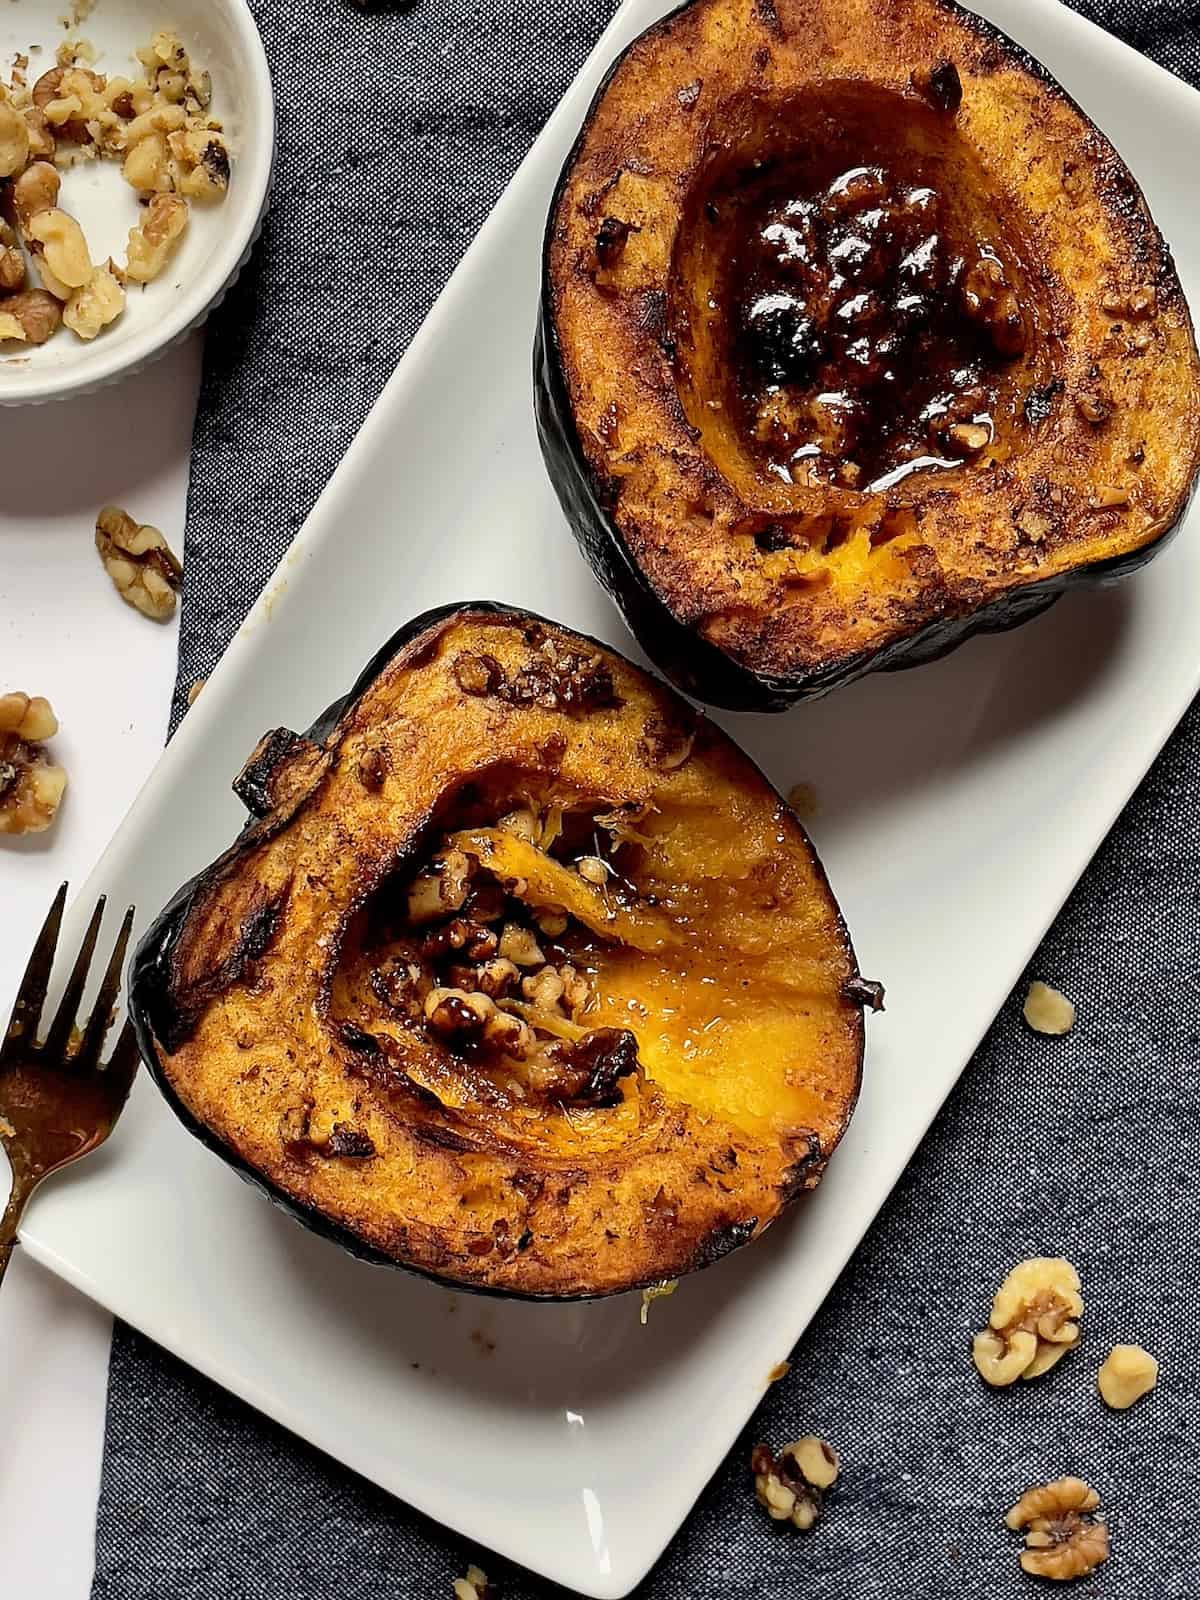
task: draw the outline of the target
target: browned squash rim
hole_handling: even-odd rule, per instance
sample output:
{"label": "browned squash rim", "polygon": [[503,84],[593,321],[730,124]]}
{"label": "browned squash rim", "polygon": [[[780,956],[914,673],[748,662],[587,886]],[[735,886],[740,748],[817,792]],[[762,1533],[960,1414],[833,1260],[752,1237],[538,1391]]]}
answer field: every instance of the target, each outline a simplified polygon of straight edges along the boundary
{"label": "browned squash rim", "polygon": [[[579,1282],[578,1273],[558,1283],[549,1268],[526,1278],[483,1256],[425,1249],[413,1236],[399,1249],[400,1233],[368,1216],[339,1215],[317,1200],[304,1179],[304,1161],[272,1167],[254,1150],[202,1113],[175,1068],[212,1004],[268,951],[287,910],[270,894],[254,899],[216,967],[203,970],[197,984],[197,948],[192,930],[205,902],[257,851],[303,814],[307,798],[336,781],[334,765],[358,713],[377,684],[394,681],[431,660],[455,626],[537,626],[594,648],[651,691],[654,704],[682,704],[607,647],[525,613],[484,602],[440,608],[414,620],[381,650],[352,689],[303,738],[278,732],[262,742],[239,787],[258,815],[223,856],[180,891],[139,946],[131,976],[130,1009],[147,1066],[178,1116],[209,1148],[304,1223],[370,1261],[405,1267],[455,1287],[536,1299],[591,1298],[635,1288],[708,1265],[755,1236],[818,1178],[849,1120],[861,1085],[864,1036],[862,1010],[875,996],[859,977],[845,925],[808,837],[789,813],[788,834],[802,850],[814,894],[822,896],[845,975],[837,1012],[850,1049],[841,1070],[847,1072],[839,1123],[830,1136],[797,1150],[791,1171],[780,1170],[780,1189],[751,1215],[734,1207],[698,1236],[657,1244],[638,1269],[616,1281]],[[420,854],[433,812],[427,809],[408,818],[390,865]],[[357,867],[353,893],[341,905],[339,936],[377,888],[380,874]],[[428,1159],[452,1164],[463,1145],[459,1129],[429,1122]],[[713,747],[735,772],[752,772],[781,811],[787,807],[748,759],[720,735]],[[323,959],[319,993],[311,990],[324,1027],[331,1021],[330,977],[337,955]],[[485,1156],[504,1147],[477,1124],[472,1148]],[[421,1089],[413,1087],[412,1115],[423,1116]],[[363,1057],[354,1066],[369,1080],[373,1062]]]}
{"label": "browned squash rim", "polygon": [[[1200,384],[1192,323],[1170,255],[1132,175],[1108,140],[1044,66],[995,27],[949,0],[911,0],[903,8],[857,3],[852,17],[826,0],[785,0],[755,7],[750,0],[689,0],[632,42],[614,62],[598,88],[557,183],[544,237],[542,295],[535,369],[539,432],[547,464],[580,544],[650,655],[681,686],[715,704],[775,710],[881,667],[913,664],[951,648],[975,631],[1014,626],[1081,582],[1108,582],[1133,571],[1163,547],[1187,508],[1200,466]],[[933,68],[949,54],[961,69],[968,118],[973,95],[995,91],[1029,96],[1028,132],[1038,116],[1071,135],[1072,182],[1082,182],[1081,216],[1108,229],[1119,280],[1088,295],[1062,281],[1054,289],[1073,329],[1081,320],[1080,306],[1129,341],[1118,357],[1135,375],[1116,382],[1115,421],[1083,418],[1085,337],[1030,395],[1030,415],[1049,409],[1028,431],[1093,464],[1074,479],[1047,477],[1030,447],[1015,450],[1012,493],[957,494],[952,479],[911,481],[876,497],[821,489],[793,501],[807,515],[879,501],[883,546],[913,567],[875,627],[865,625],[852,590],[830,607],[828,627],[810,626],[811,648],[794,618],[805,611],[803,563],[789,549],[748,558],[744,534],[760,534],[780,518],[764,499],[749,505],[708,457],[679,401],[675,326],[651,314],[651,297],[666,305],[667,269],[634,261],[639,288],[625,297],[620,281],[622,250],[633,260],[653,229],[616,203],[610,209],[620,227],[631,223],[600,288],[572,215],[583,194],[601,195],[598,119],[619,92],[624,143],[614,142],[652,186],[656,119],[666,117],[667,94],[700,89],[672,118],[702,124],[708,62],[698,16],[720,14],[773,50],[805,21],[839,13],[812,56],[827,63],[867,12],[877,18],[898,61],[891,82],[920,100],[909,73]],[[601,306],[598,340],[609,373],[603,393],[646,412],[638,440],[656,433],[675,465],[661,469],[663,487],[631,500],[640,467],[612,469],[622,445],[603,440],[602,407],[588,398],[595,372],[581,366],[573,322]],[[981,543],[1001,552],[989,571],[942,565],[939,500],[953,493],[964,502],[963,525],[979,515]],[[1153,362],[1170,375],[1136,415],[1146,422],[1145,463],[1132,478],[1117,447],[1097,454],[1099,441],[1135,409],[1126,404]],[[714,521],[712,560],[693,556],[671,527],[682,515],[670,502],[685,489]],[[690,84],[654,80],[659,57],[687,30]],[[1157,297],[1149,318],[1100,311],[1100,298],[1127,305],[1145,287]],[[892,542],[896,516],[915,509],[933,531]],[[692,176],[680,169],[664,212],[682,207]],[[765,600],[754,587],[756,567],[774,566]],[[598,198],[593,232],[609,225],[610,207]],[[619,196],[622,164],[615,153],[608,173]]]}

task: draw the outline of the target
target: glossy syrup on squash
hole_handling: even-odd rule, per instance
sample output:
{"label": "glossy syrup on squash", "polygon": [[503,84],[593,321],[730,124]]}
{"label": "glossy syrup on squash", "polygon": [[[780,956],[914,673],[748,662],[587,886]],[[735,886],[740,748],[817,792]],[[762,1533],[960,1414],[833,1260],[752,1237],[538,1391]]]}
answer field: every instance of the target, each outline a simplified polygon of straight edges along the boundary
{"label": "glossy syrup on squash", "polygon": [[[822,962],[805,967],[802,933],[779,949],[780,931],[805,901],[787,868],[758,873],[753,864],[786,842],[782,819],[747,809],[739,828],[707,827],[700,812],[683,818],[649,804],[613,805],[527,781],[519,792],[503,772],[464,791],[440,826],[422,866],[385,883],[350,928],[331,994],[331,1013],[352,1042],[364,1036],[445,1104],[483,1103],[520,1117],[554,1111],[592,1123],[589,1111],[619,1109],[646,1080],[750,1132],[823,1122],[828,1113],[807,1069],[787,1065],[812,1022],[810,986],[823,982]],[[731,1055],[743,1064],[735,1078],[724,1069]]]}
{"label": "glossy syrup on squash", "polygon": [[857,166],[839,173],[816,194],[809,192],[804,169],[785,162],[781,171],[771,166],[705,208],[711,226],[725,233],[727,251],[727,316],[742,431],[769,469],[788,482],[836,481],[853,488],[882,488],[914,470],[955,468],[991,442],[1003,373],[1026,346],[1026,328],[1003,255],[991,240],[957,240],[944,196],[933,183],[880,166]]}
{"label": "glossy syrup on squash", "polygon": [[953,117],[920,99],[839,83],[799,105],[750,99],[729,110],[726,136],[710,149],[692,183],[673,253],[670,321],[681,401],[712,459],[756,498],[815,488],[857,493],[882,491],[917,475],[946,472],[1007,454],[1025,426],[1021,407],[1040,365],[1045,313],[1031,287],[1019,227],[989,196],[980,165],[955,137]]}
{"label": "glossy syrup on squash", "polygon": [[481,604],[423,618],[358,688],[334,724],[307,740],[278,730],[264,740],[238,783],[259,819],[168,914],[169,957],[144,961],[134,988],[161,1044],[161,1075],[191,1118],[309,1219],[335,1226],[372,1251],[452,1281],[537,1296],[611,1293],[703,1266],[753,1237],[819,1177],[852,1112],[862,1059],[864,999],[844,925],[812,849],[788,808],[726,736],[612,651],[541,620]]}

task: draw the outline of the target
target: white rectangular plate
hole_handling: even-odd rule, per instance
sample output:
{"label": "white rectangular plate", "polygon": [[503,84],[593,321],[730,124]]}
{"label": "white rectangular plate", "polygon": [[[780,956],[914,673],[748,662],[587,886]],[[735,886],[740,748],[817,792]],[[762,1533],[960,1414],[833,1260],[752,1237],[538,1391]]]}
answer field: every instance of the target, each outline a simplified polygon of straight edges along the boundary
{"label": "white rectangular plate", "polygon": [[[1197,689],[1200,667],[1193,598],[1200,590],[1200,541],[1186,532],[1147,572],[1118,590],[1066,598],[1048,617],[913,672],[879,677],[781,718],[722,718],[780,787],[814,781],[822,806],[813,828],[867,973],[887,982],[888,1014],[871,1020],[864,1098],[821,1191],[760,1245],[687,1282],[640,1327],[637,1299],[546,1307],[474,1299],[359,1264],[281,1215],[188,1137],[144,1080],[115,1142],[84,1170],[48,1188],[22,1235],[31,1253],[159,1342],[346,1464],[473,1538],[591,1597],[625,1596],[669,1539],[854,1249],[1071,886]],[[79,901],[101,890],[150,914],[231,838],[242,820],[228,783],[265,727],[306,725],[403,619],[442,601],[491,597],[526,605],[628,649],[624,628],[579,559],[541,465],[530,410],[530,357],[543,217],[557,171],[604,66],[662,7],[659,0],[628,0],[442,296],[275,578],[149,781]],[[1176,80],[1049,0],[993,0],[989,14],[1050,66],[1112,136],[1145,186],[1194,303],[1200,304],[1200,226],[1193,197],[1200,100]],[[669,1474],[645,1440],[671,1438]]]}

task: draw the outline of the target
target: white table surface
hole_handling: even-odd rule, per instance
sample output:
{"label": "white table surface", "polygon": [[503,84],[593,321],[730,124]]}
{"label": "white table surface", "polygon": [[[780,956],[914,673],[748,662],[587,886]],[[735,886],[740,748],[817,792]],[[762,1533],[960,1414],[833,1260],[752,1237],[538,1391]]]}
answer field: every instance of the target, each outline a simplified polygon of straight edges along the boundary
{"label": "white table surface", "polygon": [[[176,553],[181,553],[201,344],[196,337],[149,370],[118,387],[63,405],[0,411],[0,693],[16,688],[48,697],[62,725],[52,748],[68,770],[69,786],[58,821],[46,835],[0,842],[0,1026],[5,1020],[33,938],[59,882],[81,885],[162,749],[175,671],[178,624],[156,625],[122,603],[101,567],[92,542],[95,513],[111,501],[163,530]],[[90,1590],[111,1326],[109,1316],[23,1257],[18,1248],[0,1293],[0,1406],[4,1443],[0,1456],[0,1593],[36,1600],[84,1600]],[[110,908],[110,937],[123,908]]]}

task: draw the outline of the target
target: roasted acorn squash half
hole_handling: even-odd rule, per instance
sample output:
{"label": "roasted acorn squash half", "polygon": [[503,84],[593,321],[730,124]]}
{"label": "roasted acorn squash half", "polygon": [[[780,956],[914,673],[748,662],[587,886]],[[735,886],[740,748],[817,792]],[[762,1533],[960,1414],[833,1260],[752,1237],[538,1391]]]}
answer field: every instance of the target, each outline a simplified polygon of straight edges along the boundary
{"label": "roasted acorn squash half", "polygon": [[599,90],[557,187],[547,229],[534,383],[540,436],[550,474],[583,549],[653,659],[688,691],[725,706],[774,709],[884,666],[899,667],[944,652],[976,630],[1012,627],[1077,582],[1114,579],[1150,559],[1187,508],[1200,448],[1197,358],[1190,318],[1172,262],[1138,187],[1111,145],[1045,70],[993,27],[945,0],[693,0],[630,44]]}
{"label": "roasted acorn squash half", "polygon": [[427,614],[399,633],[305,738],[280,730],[265,737],[234,786],[255,815],[231,848],[181,891],[138,947],[130,1005],[148,1067],[191,1131],[312,1226],[364,1255],[477,1289],[534,1297],[592,1297],[679,1276],[752,1239],[820,1176],[847,1123],[859,1088],[864,1006],[878,1004],[877,988],[860,980],[842,918],[808,839],[785,803],[723,733],[618,655],[563,627],[484,603]]}

